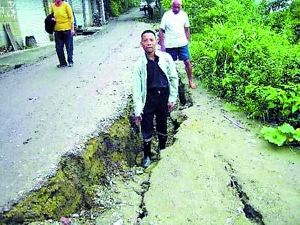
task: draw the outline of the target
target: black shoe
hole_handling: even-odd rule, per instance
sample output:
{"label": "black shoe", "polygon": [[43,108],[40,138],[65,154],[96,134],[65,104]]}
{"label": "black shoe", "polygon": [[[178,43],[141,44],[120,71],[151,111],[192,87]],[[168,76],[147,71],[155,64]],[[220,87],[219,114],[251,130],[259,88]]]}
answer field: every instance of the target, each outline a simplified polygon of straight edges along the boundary
{"label": "black shoe", "polygon": [[69,63],[68,67],[73,67],[73,63]]}
{"label": "black shoe", "polygon": [[151,160],[149,156],[145,158],[144,157],[142,164],[143,167],[146,168],[150,166],[151,162]]}
{"label": "black shoe", "polygon": [[157,150],[158,155],[159,154],[166,149],[164,148],[162,148],[158,147]]}
{"label": "black shoe", "polygon": [[158,140],[159,144],[158,149],[159,151],[157,152],[159,152],[165,149],[166,148],[167,136],[159,135],[158,136]]}
{"label": "black shoe", "polygon": [[60,68],[67,67],[67,64],[61,64],[57,65],[57,68]]}

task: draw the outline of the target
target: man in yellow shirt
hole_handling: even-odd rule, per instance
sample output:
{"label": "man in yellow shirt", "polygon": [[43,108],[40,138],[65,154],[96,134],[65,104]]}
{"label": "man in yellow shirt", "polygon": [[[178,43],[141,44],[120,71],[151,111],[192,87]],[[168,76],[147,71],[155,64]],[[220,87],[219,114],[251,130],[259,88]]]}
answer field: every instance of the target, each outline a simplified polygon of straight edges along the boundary
{"label": "man in yellow shirt", "polygon": [[[73,51],[71,47],[70,49],[70,42],[71,38],[74,33],[74,22],[73,13],[70,5],[62,0],[55,0],[53,4],[51,6],[51,12],[53,12],[56,23],[54,28],[55,34],[55,38],[56,50],[59,61],[59,65],[57,65],[58,68],[65,67],[69,64],[69,68],[73,66]],[[64,46],[66,46],[67,53],[68,57],[68,64],[67,63],[64,52]]]}

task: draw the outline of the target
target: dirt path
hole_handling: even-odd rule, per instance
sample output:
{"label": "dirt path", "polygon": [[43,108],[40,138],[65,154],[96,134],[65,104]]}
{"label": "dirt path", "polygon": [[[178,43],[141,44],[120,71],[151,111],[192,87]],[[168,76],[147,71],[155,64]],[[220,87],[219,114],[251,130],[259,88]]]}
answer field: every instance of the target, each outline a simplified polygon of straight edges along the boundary
{"label": "dirt path", "polygon": [[[33,65],[1,74],[0,85],[0,122],[1,126],[0,133],[0,207],[14,199],[18,198],[30,190],[54,170],[62,155],[68,151],[79,150],[83,147],[86,141],[106,128],[119,114],[126,105],[131,91],[130,81],[134,63],[142,52],[139,48],[140,34],[148,25],[133,20],[143,14],[136,9],[127,14],[123,15],[116,21],[112,21],[105,32],[91,37],[87,40],[75,45],[74,59],[75,63],[73,68],[56,69],[57,56],[54,55]],[[53,46],[49,46],[52,52]]]}
{"label": "dirt path", "polygon": [[[93,216],[91,223],[79,222],[75,224],[147,224],[180,225],[193,224],[197,225],[244,224],[294,225],[299,224],[300,192],[300,160],[299,153],[289,149],[277,149],[257,137],[258,126],[227,110],[219,100],[205,93],[200,86],[192,92],[194,106],[176,113],[187,118],[181,125],[176,135],[176,142],[164,151],[160,161],[154,164],[143,173],[140,168],[133,169],[127,179],[116,177],[111,183],[110,187],[100,187],[98,200],[106,203],[110,209],[100,216]],[[133,14],[125,15],[104,35],[91,38],[88,43],[84,42],[77,46],[75,57],[75,65],[72,69],[55,70],[56,56],[29,67],[6,74],[0,81],[1,123],[0,144],[1,152],[0,165],[1,189],[1,205],[22,191],[30,189],[41,175],[49,171],[64,152],[81,146],[80,144],[106,126],[122,108],[130,91],[130,74],[133,68],[133,63],[139,56],[138,45],[140,32],[150,25],[132,21]],[[230,120],[239,121],[243,129],[233,124]],[[73,215],[76,219],[82,212]],[[44,224],[59,224],[52,221]],[[115,206],[111,206],[109,202],[115,202]]]}
{"label": "dirt path", "polygon": [[[299,149],[277,148],[260,139],[258,133],[260,126],[257,122],[245,119],[242,113],[230,112],[225,105],[217,98],[205,92],[198,83],[198,88],[191,93],[194,103],[192,107],[172,113],[172,119],[181,121],[177,118],[185,118],[175,136],[174,144],[163,151],[160,159],[142,173],[139,168],[134,168],[126,179],[116,176],[108,187],[105,187],[106,192],[98,196],[101,201],[115,202],[92,220],[87,223],[88,224],[164,225],[184,225],[188,224],[199,225],[234,225],[256,224],[261,225],[297,225],[300,220],[299,212],[300,200],[300,154]],[[78,224],[85,224],[85,218],[73,219]]]}
{"label": "dirt path", "polygon": [[[243,114],[229,111],[221,101],[202,90],[200,83],[198,88],[191,93],[194,103],[193,107],[172,113],[172,118],[179,121],[185,118],[175,136],[175,143],[162,152],[161,159],[153,164],[142,173],[141,168],[134,168],[129,171],[125,179],[120,176],[115,176],[107,187],[99,187],[99,194],[95,201],[102,202],[101,212],[96,208],[91,210],[88,217],[72,218],[74,224],[110,224],[117,225],[121,224],[134,225],[184,225],[188,224],[199,225],[234,225],[256,224],[261,225],[296,225],[300,220],[299,212],[300,200],[300,154],[299,149],[277,148],[267,143],[258,137],[259,124],[244,118]],[[90,215],[94,215],[92,221]]]}
{"label": "dirt path", "polygon": [[[145,204],[148,214],[143,220],[143,224],[212,224],[216,225],[223,224],[245,224],[294,225],[299,224],[300,218],[299,210],[300,204],[300,152],[285,148],[280,149],[268,144],[257,137],[258,125],[242,119],[241,116],[227,111],[218,99],[210,96],[199,88],[192,93],[194,106],[181,112],[188,118],[179,128],[174,145],[162,152],[162,158],[151,173],[150,186],[149,190],[145,195]],[[230,121],[240,121],[243,130]]]}

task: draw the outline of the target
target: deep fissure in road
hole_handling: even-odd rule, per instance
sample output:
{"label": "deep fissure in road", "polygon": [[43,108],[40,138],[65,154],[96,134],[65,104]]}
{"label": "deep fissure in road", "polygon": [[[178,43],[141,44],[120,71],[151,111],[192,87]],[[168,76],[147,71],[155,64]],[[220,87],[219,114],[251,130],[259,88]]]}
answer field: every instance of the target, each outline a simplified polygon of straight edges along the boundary
{"label": "deep fissure in road", "polygon": [[233,169],[231,164],[228,161],[224,160],[227,165],[225,166],[225,170],[229,173],[230,177],[230,186],[237,194],[244,207],[243,208],[244,213],[247,218],[253,222],[254,222],[260,225],[265,225],[262,214],[258,211],[250,204],[250,200],[246,193],[244,192],[241,184],[239,184],[238,179],[233,175],[234,173],[234,169]]}
{"label": "deep fissure in road", "polygon": [[[146,172],[149,173],[149,174],[146,181],[142,182],[141,186],[142,188],[142,192],[140,193],[141,197],[141,202],[139,206],[139,212],[137,217],[136,224],[141,224],[142,221],[148,214],[147,208],[145,202],[145,196],[149,189],[151,185],[151,179],[152,169],[150,166],[150,170]],[[168,146],[174,145],[173,144],[175,140],[174,137],[182,122],[188,118],[185,117],[175,118],[170,117],[168,121],[168,131],[169,135],[168,139]],[[181,82],[181,78],[179,84],[179,107],[183,107],[181,110],[184,108],[190,107],[194,104],[191,97],[191,92],[187,91],[185,85]],[[159,160],[160,158],[159,151],[156,156],[156,159]],[[155,146],[158,143],[154,143]]]}
{"label": "deep fissure in road", "polygon": [[84,149],[79,149],[66,153],[58,164],[55,172],[48,176],[28,193],[21,198],[16,202],[6,206],[0,213],[0,223],[9,224],[13,224],[17,221],[20,223],[27,223],[37,221],[42,221],[50,218],[57,220],[62,216],[70,215],[82,208],[91,208],[93,205],[92,199],[94,194],[92,190],[95,185],[105,185],[108,181],[109,177],[124,166],[130,167],[135,165],[135,156],[141,147],[141,142],[138,136],[134,132],[131,126],[129,118],[132,113],[130,103],[121,115],[113,121],[111,125],[98,136],[91,139],[86,143]]}
{"label": "deep fissure in road", "polygon": [[244,206],[243,210],[247,218],[256,223],[260,225],[264,225],[263,218],[260,212],[256,210],[255,209],[249,202],[249,198],[246,193],[242,190],[242,186],[238,183],[237,179],[235,176],[231,176],[230,186],[237,191],[239,197]]}
{"label": "deep fissure in road", "polygon": [[139,224],[140,224],[144,217],[146,217],[148,213],[145,205],[144,196],[145,198],[145,193],[149,190],[150,186],[151,173],[149,173],[147,180],[142,183],[141,185],[142,189],[141,196],[142,197],[141,200],[141,204],[139,206],[140,210],[139,211],[136,223]]}
{"label": "deep fissure in road", "polygon": [[[132,114],[131,103],[129,103],[122,116],[116,120],[106,132],[88,141],[84,150],[69,152],[63,156],[57,168],[57,171],[50,177],[45,178],[45,180],[31,191],[23,198],[8,206],[7,210],[0,212],[0,221],[5,224],[26,223],[50,219],[59,220],[60,217],[72,214],[83,208],[90,210],[93,206],[91,188],[95,185],[106,185],[110,176],[118,171],[122,167],[121,163],[130,167],[136,165],[136,156],[141,150],[141,141],[134,128],[130,119],[130,115]],[[145,195],[150,187],[151,170],[147,181],[142,183],[140,210],[136,222],[140,221],[147,216],[147,209],[144,200]],[[174,135],[179,127],[182,120],[170,119],[168,126],[168,131],[170,135],[168,143],[169,147],[174,141]],[[192,102],[185,101],[185,106],[191,106]],[[159,160],[159,155],[156,155],[156,159]],[[181,93],[185,95],[188,93]]]}

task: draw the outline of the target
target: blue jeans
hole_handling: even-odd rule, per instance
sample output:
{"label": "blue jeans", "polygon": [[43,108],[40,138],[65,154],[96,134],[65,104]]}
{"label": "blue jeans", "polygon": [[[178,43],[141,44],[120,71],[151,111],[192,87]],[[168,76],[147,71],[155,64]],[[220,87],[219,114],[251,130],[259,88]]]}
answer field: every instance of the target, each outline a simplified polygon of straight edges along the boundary
{"label": "blue jeans", "polygon": [[66,46],[67,53],[68,57],[68,61],[69,63],[73,63],[73,38],[69,29],[65,31],[55,31],[55,38],[56,50],[60,65],[67,65],[67,64],[64,52],[64,47]]}
{"label": "blue jeans", "polygon": [[182,47],[172,48],[166,48],[166,52],[170,54],[172,57],[175,62],[178,59],[184,61],[185,61],[190,59],[189,48],[188,50],[188,45],[186,45]]}
{"label": "blue jeans", "polygon": [[73,63],[73,36],[70,32],[69,48],[70,49],[67,49],[68,58],[68,62],[71,63]]}

